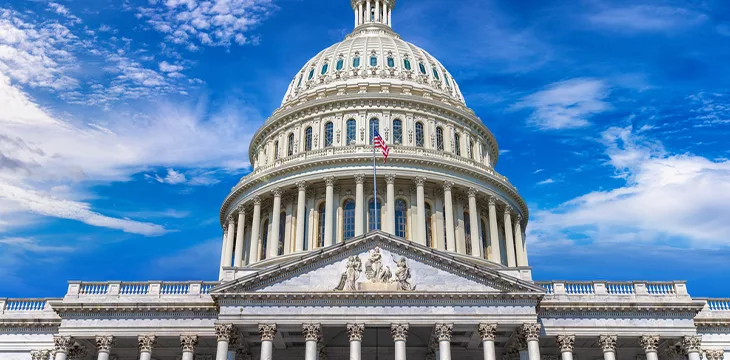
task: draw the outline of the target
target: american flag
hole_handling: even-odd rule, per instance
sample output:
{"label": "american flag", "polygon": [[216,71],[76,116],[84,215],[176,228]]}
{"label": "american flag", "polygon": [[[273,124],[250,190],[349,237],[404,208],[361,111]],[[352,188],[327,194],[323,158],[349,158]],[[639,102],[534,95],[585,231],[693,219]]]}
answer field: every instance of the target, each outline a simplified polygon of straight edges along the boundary
{"label": "american flag", "polygon": [[385,143],[385,142],[376,129],[375,131],[374,129],[374,134],[373,143],[376,149],[380,148],[382,153],[384,157],[384,163],[387,163],[387,159],[389,154],[389,148]]}

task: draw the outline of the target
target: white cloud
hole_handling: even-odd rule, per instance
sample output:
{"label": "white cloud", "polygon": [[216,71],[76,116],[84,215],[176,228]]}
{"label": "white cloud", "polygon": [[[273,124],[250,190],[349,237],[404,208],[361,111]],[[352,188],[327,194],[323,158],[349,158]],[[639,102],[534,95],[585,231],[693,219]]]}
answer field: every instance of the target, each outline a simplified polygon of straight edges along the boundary
{"label": "white cloud", "polygon": [[83,23],[81,19],[71,13],[68,8],[61,4],[53,2],[49,2],[48,7],[53,11],[60,15],[62,15],[69,19],[71,24],[78,24]]}
{"label": "white cloud", "polygon": [[147,21],[156,31],[165,34],[167,40],[173,43],[186,46],[191,50],[197,49],[199,45],[212,46],[229,46],[234,42],[239,45],[249,43],[249,38],[244,35],[267,18],[275,7],[272,0],[216,0],[208,1],[186,0],[167,0],[150,3],[150,7],[139,7],[137,16]]}
{"label": "white cloud", "polygon": [[608,96],[609,90],[606,84],[601,80],[582,78],[577,78],[552,84],[546,88],[524,98],[518,103],[514,105],[513,109],[531,108],[533,112],[529,119],[532,124],[544,130],[551,130],[586,127],[590,124],[588,119],[593,115],[608,110],[611,106],[603,100]]}
{"label": "white cloud", "polygon": [[545,170],[543,169],[538,169],[534,171],[533,174],[537,174],[542,172]]}
{"label": "white cloud", "polygon": [[688,154],[668,154],[661,144],[642,137],[629,128],[610,128],[603,133],[602,140],[611,165],[615,168],[618,176],[626,180],[626,185],[611,190],[594,191],[566,202],[555,209],[535,212],[530,231],[537,244],[574,239],[589,239],[598,243],[621,242],[671,243],[677,246],[685,245],[697,248],[712,248],[727,247],[727,236],[730,232],[730,170],[730,160],[715,161],[699,156]]}
{"label": "white cloud", "polygon": [[160,71],[167,73],[174,72],[179,72],[183,70],[183,66],[171,64],[166,61],[162,61],[159,65]]}
{"label": "white cloud", "polygon": [[70,252],[75,250],[71,247],[65,246],[49,246],[41,245],[37,240],[28,238],[16,237],[11,237],[9,238],[0,238],[0,245],[4,245],[8,247],[12,247],[19,250],[29,252],[37,253],[60,252]]}
{"label": "white cloud", "polygon": [[147,174],[146,177],[150,179],[154,180],[160,183],[170,184],[173,185],[178,184],[185,183],[187,180],[184,174],[173,169],[167,169],[167,175],[164,177],[159,176],[158,174],[154,174],[154,176]]}
{"label": "white cloud", "polygon": [[543,185],[552,184],[556,182],[554,179],[550,178],[549,178],[547,179],[546,179],[537,183],[537,185]]}
{"label": "white cloud", "polygon": [[708,20],[708,18],[705,14],[684,8],[665,6],[637,5],[631,7],[615,8],[606,9],[589,16],[589,21],[599,26],[611,28],[620,31],[647,32],[659,32],[677,30],[683,29],[700,24]]}

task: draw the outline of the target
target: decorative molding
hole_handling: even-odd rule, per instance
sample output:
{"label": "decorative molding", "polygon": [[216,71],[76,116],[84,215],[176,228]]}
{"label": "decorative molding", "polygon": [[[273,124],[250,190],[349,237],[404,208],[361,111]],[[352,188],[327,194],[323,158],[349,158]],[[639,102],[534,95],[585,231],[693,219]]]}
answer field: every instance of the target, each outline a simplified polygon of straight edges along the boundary
{"label": "decorative molding", "polygon": [[426,177],[420,176],[416,176],[414,179],[415,184],[419,187],[423,187],[425,183],[426,179]]}
{"label": "decorative molding", "polygon": [[537,323],[525,323],[519,328],[522,334],[525,341],[538,341],[539,339],[541,324]]}
{"label": "decorative molding", "polygon": [[281,197],[282,193],[282,189],[280,188],[275,188],[271,190],[271,194],[275,197]]}
{"label": "decorative molding", "polygon": [[659,344],[660,337],[657,335],[643,335],[640,339],[640,343],[645,352],[656,352]]}
{"label": "decorative molding", "polygon": [[182,352],[194,352],[199,340],[197,335],[181,335],[180,340]]}
{"label": "decorative molding", "polygon": [[496,207],[497,199],[495,196],[490,196],[488,202],[489,207]]}
{"label": "decorative molding", "polygon": [[363,336],[364,332],[364,324],[347,324],[347,329],[349,337],[349,341],[362,341]]}
{"label": "decorative molding", "polygon": [[104,352],[108,353],[111,351],[111,347],[113,346],[115,341],[115,337],[111,335],[97,335],[96,338],[96,345],[98,352]]}
{"label": "decorative molding", "polygon": [[478,330],[482,339],[482,341],[495,341],[496,336],[497,324],[484,323],[480,323],[478,326]]}
{"label": "decorative molding", "polygon": [[296,185],[299,191],[306,191],[307,187],[307,185],[306,181],[298,181],[300,182],[296,182],[295,186]]}
{"label": "decorative molding", "polygon": [[723,360],[724,356],[724,350],[722,349],[714,349],[712,350],[705,350],[704,354],[706,359],[709,360]]}
{"label": "decorative molding", "polygon": [[575,337],[574,335],[557,335],[556,338],[558,344],[560,348],[561,353],[564,352],[572,352],[574,347]]}
{"label": "decorative molding", "polygon": [[469,198],[476,197],[478,190],[476,188],[470,187],[467,191],[468,196]]}
{"label": "decorative molding", "polygon": [[408,336],[409,324],[392,324],[391,327],[391,334],[393,338],[394,341],[406,341]]}
{"label": "decorative molding", "polygon": [[616,350],[617,335],[600,335],[598,339],[598,342],[604,353],[605,352],[615,352]]}
{"label": "decorative molding", "polygon": [[153,349],[156,344],[158,338],[154,335],[141,335],[139,336],[138,337],[138,344],[140,352],[152,352]]}
{"label": "decorative molding", "polygon": [[334,186],[336,180],[334,176],[328,176],[324,178],[324,180],[326,184],[326,186]]}
{"label": "decorative molding", "polygon": [[259,324],[259,333],[261,337],[261,341],[273,341],[275,335],[277,331],[277,325],[275,324]]}
{"label": "decorative molding", "polygon": [[305,341],[319,341],[320,337],[322,336],[321,331],[321,325],[317,323],[306,323],[302,325]]}
{"label": "decorative molding", "polygon": [[364,174],[355,174],[354,177],[357,185],[358,184],[364,184],[365,179],[366,175]]}
{"label": "decorative molding", "polygon": [[384,176],[386,177],[385,178],[386,184],[393,184],[395,183],[396,175],[392,174],[388,174]]}
{"label": "decorative molding", "polygon": [[453,186],[454,186],[454,183],[450,181],[444,181],[443,184],[444,191],[451,191]]}
{"label": "decorative molding", "polygon": [[683,350],[687,353],[696,352],[701,352],[702,335],[698,335],[696,336],[684,336],[682,339],[682,346]]}
{"label": "decorative molding", "polygon": [[53,335],[54,347],[54,348],[56,352],[60,352],[68,354],[69,349],[73,344],[73,338],[70,336]]}

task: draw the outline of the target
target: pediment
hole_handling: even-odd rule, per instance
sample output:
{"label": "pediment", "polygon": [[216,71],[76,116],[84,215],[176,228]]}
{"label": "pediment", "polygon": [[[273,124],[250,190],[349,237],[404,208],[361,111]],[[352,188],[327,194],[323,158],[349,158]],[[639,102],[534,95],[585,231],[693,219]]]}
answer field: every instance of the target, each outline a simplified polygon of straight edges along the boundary
{"label": "pediment", "polygon": [[380,232],[373,232],[360,237],[316,251],[310,252],[289,261],[220,285],[212,290],[211,295],[250,294],[301,294],[305,293],[358,294],[386,293],[399,294],[508,294],[526,296],[541,296],[545,291],[534,284],[500,273],[486,262],[480,265],[460,259],[447,252],[436,250]]}

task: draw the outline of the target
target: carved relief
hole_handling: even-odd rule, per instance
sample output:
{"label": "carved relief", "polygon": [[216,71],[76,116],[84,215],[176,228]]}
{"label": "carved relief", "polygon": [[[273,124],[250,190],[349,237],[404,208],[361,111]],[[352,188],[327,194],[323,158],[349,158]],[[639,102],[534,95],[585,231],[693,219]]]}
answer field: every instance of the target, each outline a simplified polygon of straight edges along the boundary
{"label": "carved relief", "polygon": [[340,282],[334,290],[345,291],[353,291],[357,290],[357,280],[359,279],[362,269],[362,264],[360,258],[357,256],[351,256],[348,260],[345,272],[341,276]]}
{"label": "carved relief", "polygon": [[644,348],[645,352],[656,352],[659,342],[659,336],[657,335],[645,335],[641,337],[640,342],[641,346]]}
{"label": "carved relief", "polygon": [[599,344],[604,352],[608,352],[613,351],[615,352],[616,348],[617,335],[601,335],[598,340]]}
{"label": "carved relief", "polygon": [[259,324],[259,332],[262,341],[273,341],[273,339],[277,331],[277,325],[275,324]]}
{"label": "carved relief", "polygon": [[395,342],[396,341],[406,341],[408,334],[409,325],[407,324],[392,324],[391,327],[391,334]]}
{"label": "carved relief", "polygon": [[405,258],[401,257],[401,260],[396,261],[397,267],[395,274],[395,281],[398,286],[398,290],[406,291],[410,291],[415,290],[415,285],[410,284],[411,275]]}
{"label": "carved relief", "polygon": [[365,269],[366,281],[362,282],[358,281],[363,270],[362,266],[362,262],[359,256],[352,256],[348,259],[345,270],[342,274],[338,284],[334,289],[336,291],[412,291],[417,287],[411,283],[411,274],[406,259],[401,256],[400,260],[395,260],[396,270],[394,274],[389,266],[384,264],[380,248],[377,247],[369,252],[369,256],[365,263]]}

